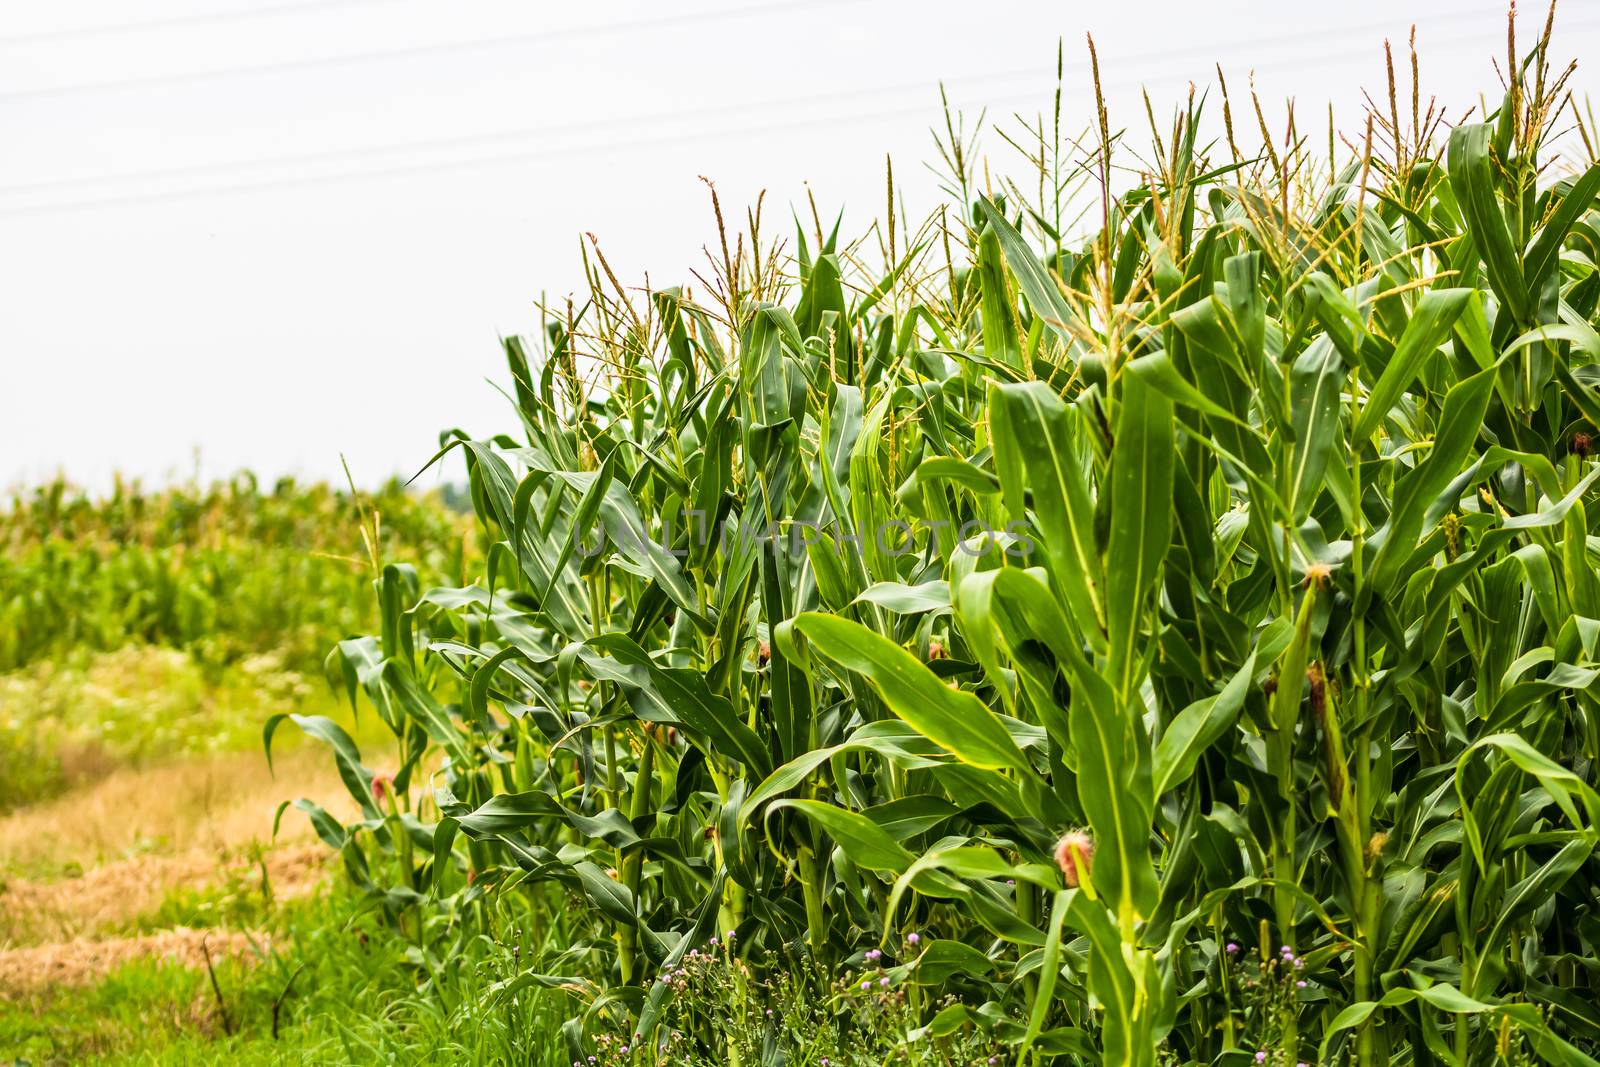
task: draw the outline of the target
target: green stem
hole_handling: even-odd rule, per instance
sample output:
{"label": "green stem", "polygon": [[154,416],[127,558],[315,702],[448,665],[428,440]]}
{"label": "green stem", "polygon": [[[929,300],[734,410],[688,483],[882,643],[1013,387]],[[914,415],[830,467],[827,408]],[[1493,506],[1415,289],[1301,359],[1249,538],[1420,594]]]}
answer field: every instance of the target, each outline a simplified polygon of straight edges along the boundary
{"label": "green stem", "polygon": [[[1351,881],[1352,905],[1357,911],[1356,922],[1360,946],[1355,957],[1355,995],[1358,1003],[1373,1000],[1372,966],[1376,943],[1379,887],[1371,879],[1364,851],[1369,850],[1373,831],[1371,820],[1373,805],[1370,755],[1372,727],[1369,719],[1370,679],[1364,615],[1357,614],[1353,621],[1353,655],[1350,674],[1354,691],[1354,720],[1358,729],[1354,754],[1356,835],[1363,854],[1358,855]],[[1365,583],[1364,565],[1365,517],[1361,509],[1361,441],[1353,451],[1352,482],[1356,504],[1353,519],[1351,562],[1353,590],[1358,602]],[[1375,1062],[1375,1034],[1381,1009],[1364,1020],[1357,1033],[1357,1062],[1364,1066]],[[1351,371],[1351,396],[1359,389],[1359,375]]]}
{"label": "green stem", "polygon": [[[403,824],[401,816],[402,809],[400,801],[391,781],[385,789],[387,803],[389,811],[385,821],[396,847],[400,878],[406,889],[415,889],[414,854],[411,840]],[[423,947],[423,919],[420,907],[413,906],[408,909],[412,918],[411,936],[420,951]],[[404,931],[405,922],[402,914],[400,925]]]}
{"label": "green stem", "polygon": [[[1018,918],[1024,923],[1030,926],[1038,926],[1038,911],[1036,894],[1032,885],[1019,879],[1016,886],[1016,906]],[[1028,1004],[1033,1003],[1037,993],[1037,977],[1030,973],[1025,979],[1025,990]]]}
{"label": "green stem", "polygon": [[801,846],[798,855],[799,864],[808,923],[808,943],[815,958],[820,960],[827,940],[826,916],[823,906],[822,886],[816,857],[809,846]]}
{"label": "green stem", "polygon": [[[655,746],[647,732],[644,738],[644,747],[635,781],[630,811],[630,821],[635,822],[645,817],[649,810],[654,771]],[[624,856],[619,848],[622,881],[629,894],[637,923],[640,910],[639,899],[643,860],[643,850],[635,847]],[[638,929],[636,924],[622,927],[619,954],[622,982],[625,986],[633,983],[638,942]]]}
{"label": "green stem", "polygon": [[[1279,662],[1278,683],[1271,710],[1273,728],[1267,736],[1269,771],[1273,774],[1282,811],[1280,825],[1272,837],[1272,871],[1274,879],[1274,916],[1283,944],[1294,946],[1296,900],[1292,891],[1297,882],[1296,859],[1296,799],[1294,764],[1294,748],[1302,698],[1306,683],[1314,606],[1321,586],[1313,581],[1307,585],[1295,618],[1295,634]],[[1285,1025],[1285,1045],[1298,1058],[1298,1029],[1296,1016],[1291,1013]],[[1284,613],[1287,617],[1292,612],[1292,597],[1285,589]],[[1270,949],[1264,937],[1262,951]]]}

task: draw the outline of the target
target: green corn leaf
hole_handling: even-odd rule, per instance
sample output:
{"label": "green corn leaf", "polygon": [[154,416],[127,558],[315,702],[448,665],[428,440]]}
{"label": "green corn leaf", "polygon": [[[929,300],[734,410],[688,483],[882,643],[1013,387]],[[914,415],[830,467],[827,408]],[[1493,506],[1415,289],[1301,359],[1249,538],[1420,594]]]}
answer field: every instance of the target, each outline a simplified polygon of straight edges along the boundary
{"label": "green corn leaf", "polygon": [[978,200],[978,208],[987,226],[997,235],[1007,265],[1014,276],[1034,315],[1041,320],[1070,348],[1074,341],[1072,326],[1077,319],[1053,277],[1043,266],[1022,237],[990,199],[983,197]]}
{"label": "green corn leaf", "polygon": [[774,801],[768,808],[769,812],[788,807],[800,811],[831,837],[858,866],[870,870],[903,873],[913,862],[915,857],[872,820],[858,813],[817,801],[791,799]]}
{"label": "green corn leaf", "polygon": [[1201,755],[1232,726],[1254,681],[1256,656],[1253,652],[1218,694],[1196,701],[1178,714],[1164,732],[1153,754],[1153,772],[1154,794],[1158,796],[1181,784],[1192,774]]}
{"label": "green corn leaf", "polygon": [[1412,313],[1389,361],[1371,389],[1352,430],[1353,438],[1360,443],[1368,440],[1381,424],[1401,396],[1410,386],[1427,361],[1450,334],[1453,327],[1465,308],[1472,291],[1464,289],[1438,289],[1425,292]]}
{"label": "green corn leaf", "polygon": [[1171,538],[1173,466],[1175,459],[1173,408],[1170,400],[1144,383],[1138,375],[1126,376],[1118,413],[1110,479],[1113,505],[1106,555],[1108,662],[1120,700],[1131,700],[1141,659],[1135,646],[1144,621],[1148,593],[1154,584]]}
{"label": "green corn leaf", "polygon": [[1031,494],[1032,505],[1051,579],[1080,630],[1095,648],[1103,647],[1105,578],[1095,535],[1093,507],[1071,410],[1041,382],[991,386],[988,409],[995,437],[995,462],[1007,508],[1014,520],[1026,520],[1025,493]]}
{"label": "green corn leaf", "polygon": [[978,248],[978,271],[982,301],[982,321],[985,354],[991,359],[1017,367],[1024,366],[1019,339],[1020,329],[1016,319],[1014,300],[998,234],[994,226],[988,226],[980,234]]}
{"label": "green corn leaf", "polygon": [[1468,229],[1496,293],[1517,321],[1527,321],[1530,309],[1523,271],[1495,193],[1491,151],[1492,128],[1486,123],[1458,125],[1450,135],[1447,155],[1451,186],[1466,218]]}
{"label": "green corn leaf", "polygon": [[1445,397],[1444,408],[1431,451],[1418,466],[1398,481],[1391,518],[1368,542],[1377,549],[1372,561],[1368,586],[1362,592],[1364,597],[1373,593],[1385,596],[1394,586],[1419,537],[1428,508],[1450,482],[1457,476],[1480,430],[1493,387],[1495,371],[1487,369],[1456,385]]}
{"label": "green corn leaf", "polygon": [[806,612],[793,619],[792,628],[824,656],[843,667],[862,675],[896,715],[922,734],[975,768],[1010,769],[1031,777],[1033,770],[1001,721],[972,694],[949,687],[905,649],[851,620]]}
{"label": "green corn leaf", "polygon": [[1523,263],[1523,281],[1528,292],[1539,292],[1546,275],[1556,263],[1562,246],[1577,220],[1593,208],[1600,193],[1600,163],[1591,166],[1572,183],[1544,224],[1529,248]]}
{"label": "green corn leaf", "polygon": [[1291,423],[1295,441],[1286,497],[1294,524],[1303,523],[1323,485],[1323,478],[1339,438],[1340,420],[1340,397],[1343,369],[1337,350],[1324,334],[1313,342],[1292,365],[1290,376]]}

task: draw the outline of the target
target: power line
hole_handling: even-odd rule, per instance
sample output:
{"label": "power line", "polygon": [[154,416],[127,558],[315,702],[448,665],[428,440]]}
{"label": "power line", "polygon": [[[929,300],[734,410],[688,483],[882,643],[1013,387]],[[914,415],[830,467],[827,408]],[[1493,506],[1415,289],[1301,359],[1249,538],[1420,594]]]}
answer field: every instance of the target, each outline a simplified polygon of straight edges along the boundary
{"label": "power line", "polygon": [[[482,147],[572,133],[648,126],[667,121],[680,121],[791,108],[804,105],[877,99],[903,92],[932,90],[933,84],[920,80],[871,87],[837,90],[774,100],[759,100],[679,111],[629,115],[597,120],[585,119],[526,128],[308,153],[291,154],[100,175],[38,181],[0,186],[0,196],[41,192],[59,189],[187,177],[243,170],[310,165],[361,160],[391,154],[453,148]],[[962,80],[962,84],[978,85],[1037,78],[1036,74],[1021,72],[1001,72]]]}
{"label": "power line", "polygon": [[[241,170],[351,162],[388,155],[456,148],[486,147],[529,139],[653,124],[664,121],[680,121],[843,101],[871,100],[905,92],[930,90],[933,85],[924,79],[816,93],[776,100],[760,100],[679,111],[550,124],[534,127],[306,153],[296,153],[82,177],[50,179],[0,186],[0,196],[164,179],[176,179]],[[1037,75],[1024,71],[1004,71],[954,79],[950,84],[974,87],[1034,79]],[[1211,55],[1213,50],[1201,45],[1140,55],[1146,65],[1167,64]],[[1234,48],[1268,49],[1305,40],[1305,33],[1263,37],[1237,43]],[[1389,23],[1377,23],[1334,30],[1334,37],[1367,36]]]}
{"label": "power line", "polygon": [[[819,116],[738,127],[720,127],[555,149],[515,150],[488,155],[406,163],[334,173],[248,179],[194,189],[131,192],[54,203],[0,207],[0,217],[48,213],[122,204],[161,202],[197,197],[339,183],[362,179],[434,173],[488,166],[516,165],[710,138],[751,136],[823,125],[851,125],[930,112],[927,103]],[[67,185],[177,177],[260,167],[354,160],[400,151],[521,141],[562,132],[655,125],[668,120],[768,110],[813,103],[880,98],[908,89],[931,88],[927,83],[915,82],[863,91],[845,90],[792,99],[605,120],[597,123],[578,122],[519,131],[263,160],[41,183],[0,188],[0,195],[41,191]],[[1254,70],[1267,71],[1365,55],[1367,46],[1322,51],[1314,59],[1293,58],[1257,65]],[[990,106],[1040,99],[1054,87],[1041,83],[1027,91],[1008,94],[989,100]],[[1487,29],[1441,37],[1442,43],[1461,44],[1497,38],[1497,33]],[[1000,83],[1028,78],[1026,74],[998,73],[962,80],[969,85]],[[1126,78],[1106,83],[1109,88],[1129,88],[1182,76],[1166,75],[1152,79]],[[1166,62],[1201,50],[1197,48],[1141,57]],[[1568,23],[1580,29],[1600,24],[1600,16]],[[1270,40],[1246,44],[1271,44]]]}
{"label": "power line", "polygon": [[711,22],[763,16],[827,6],[867,3],[871,0],[775,0],[759,4],[743,4],[724,8],[588,26],[572,27],[452,42],[408,46],[356,53],[254,64],[216,70],[154,75],[0,92],[0,101],[62,97],[115,90],[144,89],[362,64],[437,55],[465,53],[627,33],[636,33]]}
{"label": "power line", "polygon": [[[813,117],[779,124],[764,123],[738,128],[725,128],[633,139],[627,142],[575,146],[555,151],[524,151],[503,153],[488,157],[453,159],[341,173],[244,181],[189,190],[155,191],[16,208],[0,206],[0,217],[58,212],[131,203],[147,203],[286,188],[335,184],[361,179],[419,175],[488,166],[501,166],[551,161],[566,158],[718,137],[740,137],[826,125],[841,126],[927,112],[926,104],[875,112]],[[1036,94],[1017,94],[1006,99],[1034,98]]]}
{"label": "power line", "polygon": [[346,7],[367,6],[375,4],[393,4],[397,0],[288,0],[280,3],[265,4],[245,9],[225,12],[206,12],[129,22],[83,27],[70,27],[0,36],[0,46],[37,43],[84,37],[107,36],[192,26],[224,24],[257,18],[304,12],[317,12]]}

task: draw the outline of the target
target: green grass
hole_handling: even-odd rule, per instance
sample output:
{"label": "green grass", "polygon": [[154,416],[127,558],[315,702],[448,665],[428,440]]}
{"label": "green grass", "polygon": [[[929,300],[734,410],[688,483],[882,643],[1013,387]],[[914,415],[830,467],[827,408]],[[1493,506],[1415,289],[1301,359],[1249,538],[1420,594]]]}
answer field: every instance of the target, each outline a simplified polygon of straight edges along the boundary
{"label": "green grass", "polygon": [[[370,919],[350,919],[352,901],[342,894],[287,906],[262,926],[264,958],[247,963],[219,962],[216,975],[226,1009],[226,1022],[207,971],[156,962],[129,963],[94,985],[0,999],[0,1063],[28,1060],[37,1067],[48,1064],[383,1063],[566,1063],[553,1053],[563,1047],[558,1028],[566,1010],[558,993],[526,994],[484,1007],[498,961],[491,945],[438,965],[449,989],[446,999],[419,989],[404,946],[387,937]],[[278,1004],[278,1034],[273,1036],[273,1005]]]}
{"label": "green grass", "polygon": [[259,743],[261,717],[286,712],[336,714],[350,725],[349,715],[322,678],[286,667],[281,653],[259,654],[208,667],[186,650],[151,646],[127,646],[106,652],[89,653],[72,660],[38,662],[0,676],[0,811],[45,800],[119,767],[136,767],[214,753],[246,751]]}
{"label": "green grass", "polygon": [[251,862],[230,867],[221,881],[197,887],[186,887],[169,890],[156,907],[133,918],[120,933],[131,936],[180,927],[192,929],[263,929],[273,917],[272,886],[259,862],[265,850],[258,846],[249,850]]}
{"label": "green grass", "polygon": [[[219,1025],[203,996],[205,976],[174,965],[143,963],[124,967],[88,989],[61,990],[0,1001],[0,1062],[30,1061],[36,1064],[76,1063],[140,1046],[157,1049],[181,1036],[188,1029],[202,1030],[209,1036]],[[238,970],[225,965],[219,973],[231,984],[237,984]]]}

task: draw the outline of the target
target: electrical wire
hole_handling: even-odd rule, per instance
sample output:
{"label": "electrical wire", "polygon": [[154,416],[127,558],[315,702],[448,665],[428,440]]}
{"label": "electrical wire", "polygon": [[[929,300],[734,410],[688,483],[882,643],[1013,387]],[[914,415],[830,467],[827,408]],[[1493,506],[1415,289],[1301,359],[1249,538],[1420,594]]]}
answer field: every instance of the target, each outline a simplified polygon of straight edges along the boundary
{"label": "electrical wire", "polygon": [[[653,135],[617,138],[603,143],[539,149],[514,149],[515,144],[568,133],[655,127],[667,122],[768,112],[801,106],[841,102],[859,103],[914,90],[931,90],[931,83],[917,81],[861,90],[846,90],[673,113],[662,113],[556,124],[530,129],[344,150],[72,179],[62,179],[0,187],[0,197],[35,195],[56,190],[240,172],[239,180],[191,189],[134,191],[41,204],[7,205],[0,201],[0,217],[52,212],[75,209],[347,182],[354,180],[552,161],[601,153],[709,139],[748,137],[826,125],[850,125],[928,113],[926,102],[874,110],[856,107],[845,113]],[[502,145],[513,150],[488,154],[428,161],[416,160],[332,173],[250,178],[250,170],[360,161],[398,153]],[[1255,65],[1258,72],[1365,56],[1369,45],[1338,50],[1325,49],[1312,59],[1299,57]],[[1036,81],[1026,90],[987,99],[988,107],[1043,98],[1055,85]],[[1025,72],[1004,72],[961,79],[962,86],[998,85],[1039,77]],[[1116,90],[1184,78],[1181,73],[1116,79],[1105,84]],[[1498,28],[1450,34],[1443,43],[1464,44],[1496,38]],[[1170,65],[1173,61],[1210,51],[1202,46],[1140,57]],[[1568,21],[1568,28],[1600,25],[1599,16]],[[1263,42],[1245,42],[1252,49]]]}
{"label": "electrical wire", "polygon": [[264,4],[244,9],[224,12],[203,12],[137,21],[81,27],[70,27],[0,36],[0,46],[24,45],[78,38],[149,32],[201,25],[218,25],[264,17],[305,12],[319,13],[333,9],[395,3],[397,0],[287,0],[279,3]]}
{"label": "electrical wire", "polygon": [[155,88],[363,64],[438,55],[457,54],[650,31],[814,9],[820,7],[869,3],[873,0],[772,0],[766,3],[755,3],[612,23],[536,31],[490,37],[272,62],[212,70],[143,76],[0,92],[0,101],[15,101],[125,90]]}

